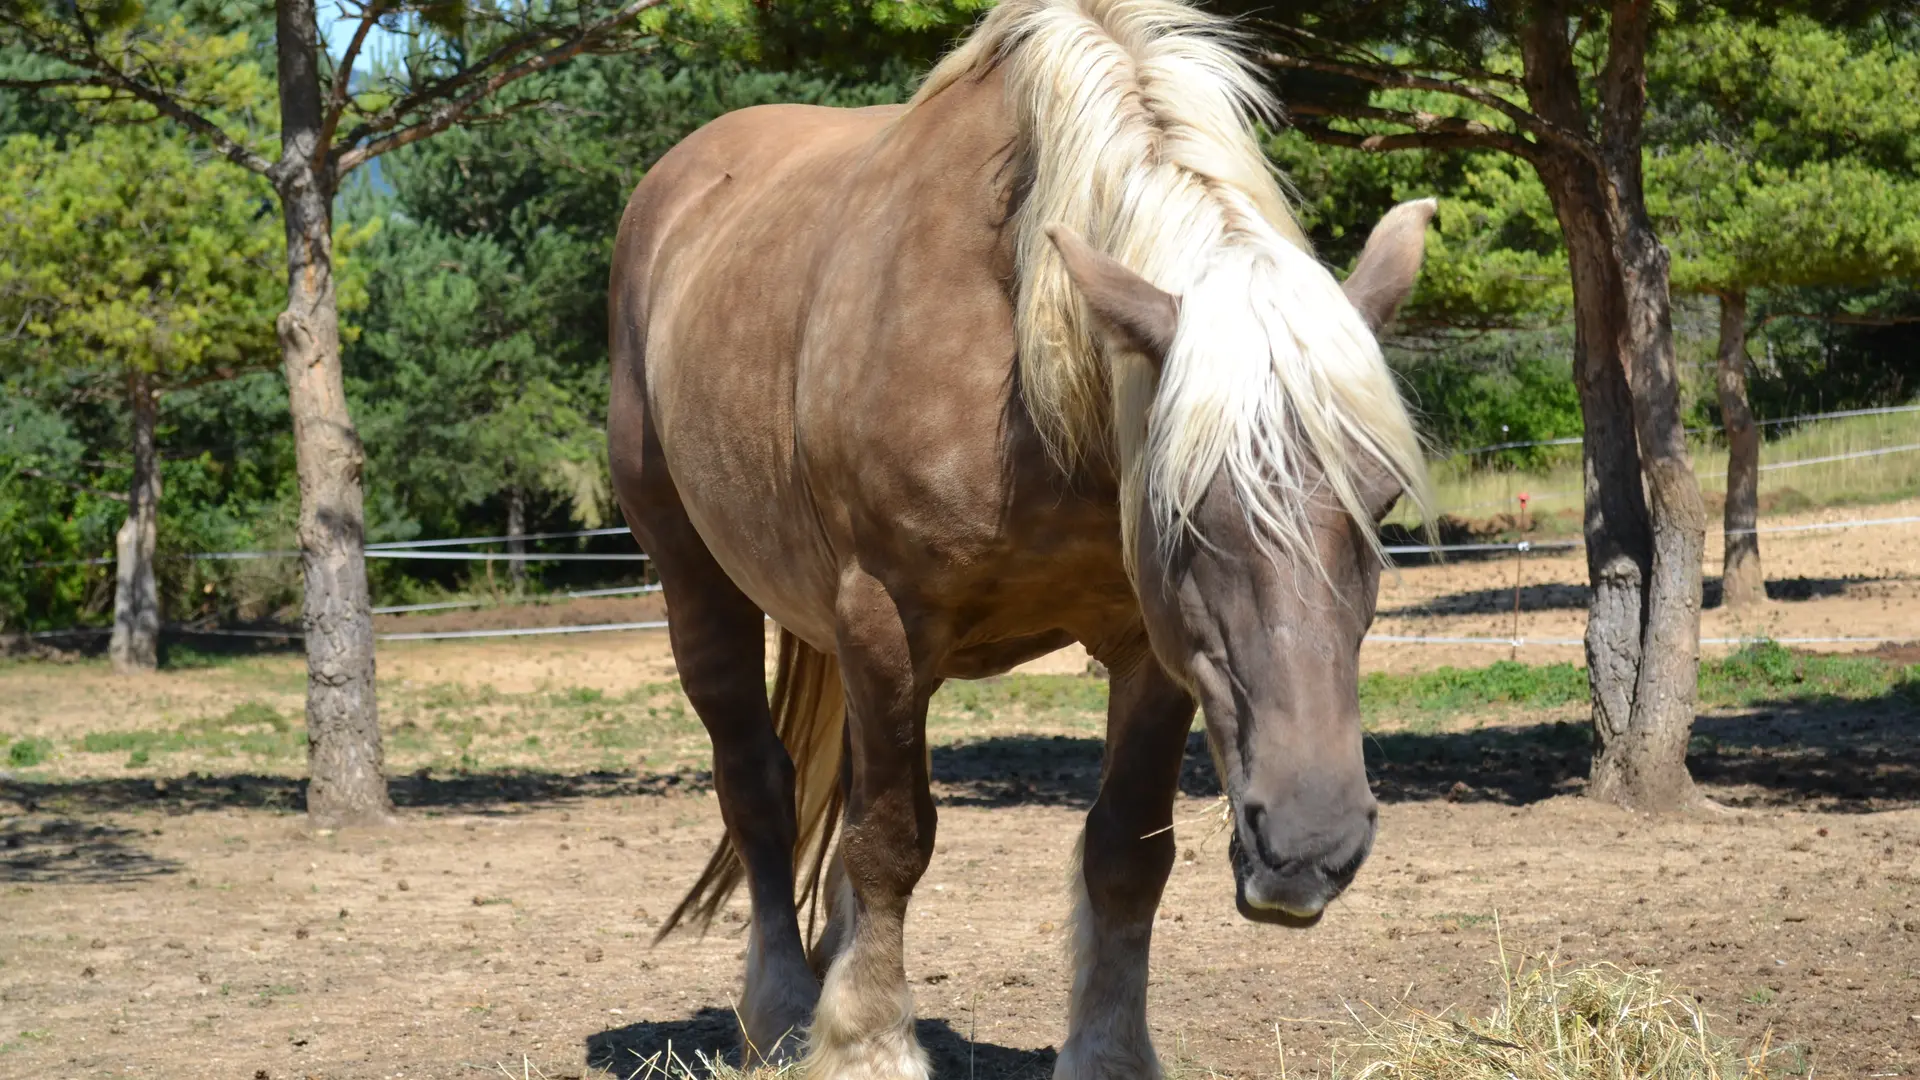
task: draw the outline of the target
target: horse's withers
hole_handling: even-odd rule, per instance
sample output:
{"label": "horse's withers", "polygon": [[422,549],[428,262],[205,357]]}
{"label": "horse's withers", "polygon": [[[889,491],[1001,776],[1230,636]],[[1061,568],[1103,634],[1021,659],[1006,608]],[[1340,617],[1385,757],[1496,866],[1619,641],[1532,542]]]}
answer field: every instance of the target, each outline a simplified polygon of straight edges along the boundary
{"label": "horse's withers", "polygon": [[[1256,921],[1308,926],[1350,884],[1372,847],[1378,810],[1365,774],[1357,688],[1359,648],[1374,614],[1381,564],[1370,536],[1403,491],[1389,471],[1362,467],[1354,472],[1361,515],[1323,490],[1300,509],[1304,545],[1272,544],[1225,470],[1216,473],[1170,534],[1163,517],[1143,512],[1135,518],[1135,579],[1153,652],[1197,697],[1235,816],[1230,852],[1240,913]],[[1106,350],[1143,355],[1159,370],[1179,332],[1181,303],[1062,229],[1051,234],[1101,330]],[[1427,199],[1398,207],[1383,220],[1342,292],[1374,331],[1388,320],[1412,289],[1434,203]]]}

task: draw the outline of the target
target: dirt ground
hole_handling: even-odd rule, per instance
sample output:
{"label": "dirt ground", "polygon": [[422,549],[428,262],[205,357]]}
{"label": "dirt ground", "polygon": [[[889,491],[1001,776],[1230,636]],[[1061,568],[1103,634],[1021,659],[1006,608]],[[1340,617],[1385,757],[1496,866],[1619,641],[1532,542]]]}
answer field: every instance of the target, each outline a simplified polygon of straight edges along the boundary
{"label": "dirt ground", "polygon": [[[402,824],[373,832],[311,833],[298,813],[300,659],[282,651],[121,681],[95,663],[0,663],[0,741],[31,737],[73,749],[0,781],[0,1076],[357,1078],[620,1074],[669,1047],[683,1057],[731,1046],[744,932],[737,910],[706,936],[649,945],[663,915],[697,874],[721,826],[689,720],[670,702],[671,659],[658,632],[381,645],[382,704]],[[1377,854],[1316,930],[1256,927],[1236,917],[1215,790],[1197,737],[1190,747],[1177,863],[1157,927],[1151,993],[1154,1035],[1176,1076],[1326,1076],[1330,1047],[1370,1008],[1489,1008],[1502,949],[1656,969],[1695,993],[1727,1032],[1756,1045],[1770,1030],[1780,1074],[1843,1077],[1920,1076],[1920,712],[1909,697],[1854,702],[1784,701],[1702,717],[1692,769],[1722,811],[1651,823],[1578,797],[1586,760],[1576,713],[1498,715],[1375,731],[1368,753],[1384,806]],[[934,762],[941,807],[938,853],[911,910],[908,963],[925,1041],[944,1077],[1045,1077],[1065,1031],[1065,864],[1098,773],[1100,746],[1084,722],[1098,680],[1059,680],[1071,697],[944,729]],[[1920,550],[1911,525],[1768,541],[1765,551],[1781,598],[1748,621],[1709,606],[1705,634],[1920,636]],[[1458,636],[1511,633],[1511,561],[1410,568],[1384,587],[1377,633]],[[1540,556],[1523,564],[1522,635],[1579,637],[1581,560]],[[1369,670],[1484,664],[1507,649],[1368,645]],[[548,623],[646,620],[656,599],[543,608]],[[383,630],[521,625],[519,608],[383,620]],[[185,748],[145,760],[129,734],[165,729]],[[1033,669],[1081,674],[1086,657],[1067,651]],[[1578,659],[1570,650],[1524,650],[1525,660]],[[1919,514],[1912,503],[1848,517]]]}
{"label": "dirt ground", "polygon": [[[715,801],[703,790],[652,795],[643,776],[547,799],[449,784],[401,784],[405,823],[375,832],[312,835],[297,815],[253,808],[219,780],[187,781],[137,799],[109,787],[6,810],[0,962],[0,1076],[462,1077],[530,1064],[549,1077],[579,1076],[595,1065],[627,1076],[655,1051],[716,1051],[729,1045],[745,929],[733,914],[708,937],[648,945],[661,916],[698,871],[719,826]],[[1903,762],[1887,779],[1900,810],[1823,814],[1774,806],[1651,824],[1572,796],[1522,802],[1483,792],[1456,802],[1438,795],[1441,777],[1414,777],[1388,798],[1378,851],[1353,889],[1312,932],[1284,932],[1238,919],[1213,798],[1182,800],[1179,861],[1158,924],[1151,990],[1155,1036],[1171,1064],[1233,1076],[1279,1076],[1284,1044],[1289,1076],[1324,1075],[1329,1041],[1351,1030],[1347,1009],[1489,1007],[1501,948],[1655,968],[1694,990],[1728,1032],[1755,1041],[1770,1027],[1783,1072],[1832,1076],[1910,1076],[1920,1068],[1920,837],[1910,716]],[[925,1040],[946,1076],[1045,1076],[1064,1027],[1063,872],[1097,761],[1097,746],[1041,742],[943,751],[939,851],[912,908],[908,962]]]}

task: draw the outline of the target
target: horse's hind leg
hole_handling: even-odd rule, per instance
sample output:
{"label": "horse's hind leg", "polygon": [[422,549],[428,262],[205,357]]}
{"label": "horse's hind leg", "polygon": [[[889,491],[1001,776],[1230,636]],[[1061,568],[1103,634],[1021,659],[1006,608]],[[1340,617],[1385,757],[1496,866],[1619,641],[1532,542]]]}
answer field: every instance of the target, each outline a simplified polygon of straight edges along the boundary
{"label": "horse's hind leg", "polygon": [[765,630],[763,613],[724,575],[675,500],[655,498],[633,508],[632,518],[660,575],[669,612],[671,643],[682,687],[710,736],[714,755],[715,784],[726,829],[744,864],[752,907],[745,990],[739,1011],[748,1062],[783,1059],[798,1051],[818,996],[818,983],[808,964],[796,917],[793,864],[796,829],[794,767],[774,728],[765,689]]}
{"label": "horse's hind leg", "polygon": [[1105,766],[1099,795],[1088,815],[1074,878],[1074,975],[1067,1040],[1056,1062],[1055,1080],[1158,1080],[1162,1073],[1146,1024],[1146,992],[1152,923],[1176,853],[1170,815],[1195,704],[1149,654],[1128,665],[1112,666]]}
{"label": "horse's hind leg", "polygon": [[905,627],[891,599],[876,580],[857,573],[842,583],[837,642],[847,701],[851,776],[840,855],[858,909],[843,947],[828,970],[809,1040],[809,1075],[828,1080],[924,1080],[930,1074],[927,1058],[914,1037],[912,1002],[904,974],[903,925],[910,894],[931,860],[936,815],[929,788],[924,737],[925,709],[934,684],[916,678]]}

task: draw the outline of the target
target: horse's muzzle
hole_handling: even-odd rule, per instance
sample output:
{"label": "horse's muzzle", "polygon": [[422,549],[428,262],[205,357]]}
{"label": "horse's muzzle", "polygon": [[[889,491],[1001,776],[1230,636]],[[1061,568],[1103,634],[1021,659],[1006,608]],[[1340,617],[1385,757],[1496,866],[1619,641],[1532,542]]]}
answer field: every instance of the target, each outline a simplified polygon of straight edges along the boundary
{"label": "horse's muzzle", "polygon": [[1237,909],[1248,920],[1303,929],[1317,923],[1327,905],[1351,883],[1370,851],[1375,830],[1376,812],[1370,808],[1346,830],[1319,833],[1301,854],[1279,854],[1291,849],[1277,845],[1269,832],[1272,826],[1261,806],[1250,803],[1237,815],[1229,846],[1229,855],[1235,876]]}

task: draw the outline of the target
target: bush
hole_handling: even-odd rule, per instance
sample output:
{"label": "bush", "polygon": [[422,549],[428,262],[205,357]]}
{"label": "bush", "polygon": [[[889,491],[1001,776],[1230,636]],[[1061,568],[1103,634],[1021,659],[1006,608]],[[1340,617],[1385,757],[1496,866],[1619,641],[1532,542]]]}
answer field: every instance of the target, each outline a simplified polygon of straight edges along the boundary
{"label": "bush", "polygon": [[[1572,380],[1570,354],[1555,332],[1504,334],[1432,353],[1395,353],[1393,359],[1424,435],[1434,446],[1445,450],[1578,436],[1583,429],[1578,397]],[[1575,447],[1524,447],[1476,456],[1472,464],[1479,467],[1539,468]]]}

